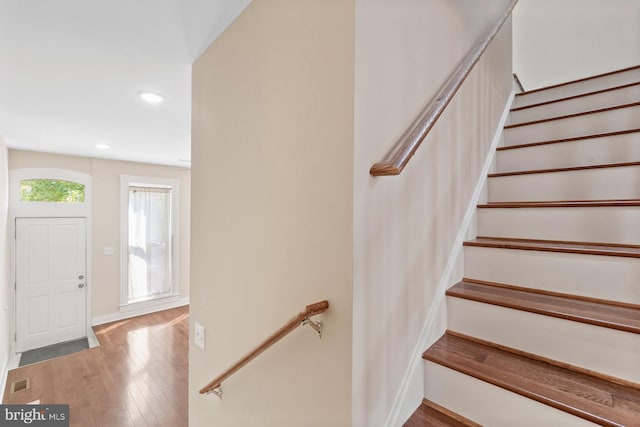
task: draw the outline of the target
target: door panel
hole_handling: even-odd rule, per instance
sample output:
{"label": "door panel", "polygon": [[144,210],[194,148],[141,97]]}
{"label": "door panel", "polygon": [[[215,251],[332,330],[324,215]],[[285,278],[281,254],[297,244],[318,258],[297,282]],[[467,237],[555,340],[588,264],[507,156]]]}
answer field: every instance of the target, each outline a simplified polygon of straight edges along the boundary
{"label": "door panel", "polygon": [[28,304],[26,308],[28,313],[27,332],[28,335],[33,336],[40,334],[45,334],[49,332],[49,295],[35,295],[27,298]]}
{"label": "door panel", "polygon": [[86,336],[86,265],[86,227],[84,218],[17,218],[16,223],[16,315],[17,351],[23,351]]}

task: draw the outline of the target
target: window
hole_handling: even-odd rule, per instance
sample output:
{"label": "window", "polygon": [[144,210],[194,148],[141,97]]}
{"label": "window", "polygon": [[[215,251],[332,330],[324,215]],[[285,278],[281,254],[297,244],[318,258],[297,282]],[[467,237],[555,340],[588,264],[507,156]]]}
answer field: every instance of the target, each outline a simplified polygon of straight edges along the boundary
{"label": "window", "polygon": [[53,179],[29,179],[20,181],[20,187],[19,191],[20,197],[20,201],[33,202],[54,202],[81,203],[85,203],[85,185],[80,183],[63,180]]}
{"label": "window", "polygon": [[176,229],[176,205],[177,181],[146,178],[122,177],[123,257],[123,281],[121,301],[123,306],[177,295],[177,287],[175,283],[176,254],[174,241]]}

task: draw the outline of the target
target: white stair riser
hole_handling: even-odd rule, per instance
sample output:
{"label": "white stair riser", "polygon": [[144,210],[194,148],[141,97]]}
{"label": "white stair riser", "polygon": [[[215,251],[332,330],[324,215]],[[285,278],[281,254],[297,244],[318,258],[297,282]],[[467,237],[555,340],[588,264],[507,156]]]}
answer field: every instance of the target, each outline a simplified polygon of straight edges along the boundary
{"label": "white stair riser", "polygon": [[640,81],[640,69],[637,69],[597,78],[558,87],[521,96],[517,96],[514,102],[514,107],[529,105],[591,92],[632,83]]}
{"label": "white stair riser", "polygon": [[552,103],[513,111],[509,114],[508,124],[513,124],[539,120],[600,109],[629,104],[640,101],[640,84],[633,86],[614,90]]}
{"label": "white stair riser", "polygon": [[488,190],[489,200],[493,202],[544,201],[635,199],[640,198],[640,166],[627,166],[580,170],[495,177],[488,178]]}
{"label": "white stair riser", "polygon": [[640,161],[640,132],[605,137],[522,148],[501,151],[497,151],[496,156],[497,172],[510,172],[526,170],[572,167],[626,162],[633,161]]}
{"label": "white stair riser", "polygon": [[640,335],[636,334],[519,310],[453,297],[447,297],[448,329],[481,339],[608,375],[640,383],[640,364],[637,359],[640,352]]}
{"label": "white stair riser", "polygon": [[478,235],[483,236],[528,239],[574,241],[625,244],[635,245],[640,243],[640,206],[638,207],[589,207],[547,208],[486,208],[478,209]]}
{"label": "white stair riser", "polygon": [[505,146],[515,145],[561,139],[637,128],[640,121],[640,105],[630,107],[550,121],[504,129]]}
{"label": "white stair riser", "polygon": [[425,361],[424,378],[426,398],[484,426],[499,427],[536,427],[545,426],[584,427],[597,425],[531,399],[522,396],[430,361]]}
{"label": "white stair riser", "polygon": [[634,258],[519,250],[465,246],[464,251],[464,273],[467,278],[531,288],[636,304],[640,305],[640,259]]}

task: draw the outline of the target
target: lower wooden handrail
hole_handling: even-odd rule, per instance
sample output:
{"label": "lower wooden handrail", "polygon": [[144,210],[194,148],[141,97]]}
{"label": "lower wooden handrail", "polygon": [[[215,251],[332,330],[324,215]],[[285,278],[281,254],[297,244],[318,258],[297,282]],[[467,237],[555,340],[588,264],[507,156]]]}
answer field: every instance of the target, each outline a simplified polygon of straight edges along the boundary
{"label": "lower wooden handrail", "polygon": [[237,362],[199,390],[200,394],[208,393],[220,388],[223,381],[228,378],[259,355],[295,329],[308,321],[310,317],[317,315],[326,311],[329,307],[329,302],[325,300],[307,306],[304,310],[292,318],[253,350],[246,355]]}

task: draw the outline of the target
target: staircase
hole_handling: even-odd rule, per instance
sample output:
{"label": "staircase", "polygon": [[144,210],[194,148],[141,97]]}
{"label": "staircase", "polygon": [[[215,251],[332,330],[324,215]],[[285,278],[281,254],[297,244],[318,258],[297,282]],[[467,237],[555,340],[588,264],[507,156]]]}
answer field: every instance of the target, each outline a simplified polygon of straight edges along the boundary
{"label": "staircase", "polygon": [[465,278],[447,291],[448,331],[425,352],[425,400],[405,426],[423,426],[640,426],[640,66],[517,95],[504,132],[504,144],[496,153],[496,172],[488,175],[488,203],[477,206],[478,238],[464,243]]}

